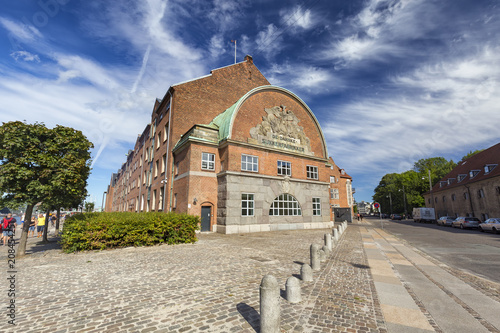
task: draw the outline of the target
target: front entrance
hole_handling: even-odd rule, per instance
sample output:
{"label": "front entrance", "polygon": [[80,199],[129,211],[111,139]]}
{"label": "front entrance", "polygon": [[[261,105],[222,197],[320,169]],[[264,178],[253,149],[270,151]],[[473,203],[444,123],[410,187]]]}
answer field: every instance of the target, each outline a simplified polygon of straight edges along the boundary
{"label": "front entrance", "polygon": [[210,227],[211,213],[211,207],[209,206],[202,206],[201,209],[201,231],[211,231]]}

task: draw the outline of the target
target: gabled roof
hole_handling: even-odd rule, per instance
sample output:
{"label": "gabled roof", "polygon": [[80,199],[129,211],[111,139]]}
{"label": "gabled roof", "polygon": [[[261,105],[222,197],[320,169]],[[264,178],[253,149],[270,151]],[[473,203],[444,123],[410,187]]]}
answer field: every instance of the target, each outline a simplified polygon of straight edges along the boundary
{"label": "gabled roof", "polygon": [[[487,179],[500,176],[500,143],[499,143],[463,161],[459,162],[457,166],[449,173],[433,186],[433,192],[438,192]],[[486,174],[485,167],[487,165],[494,165],[498,165],[490,172]],[[479,171],[472,179],[470,176],[470,171],[475,170]],[[460,182],[459,180],[458,175],[466,175]],[[451,184],[447,184],[448,179],[455,179]],[[441,182],[447,182],[446,184],[440,185]]]}

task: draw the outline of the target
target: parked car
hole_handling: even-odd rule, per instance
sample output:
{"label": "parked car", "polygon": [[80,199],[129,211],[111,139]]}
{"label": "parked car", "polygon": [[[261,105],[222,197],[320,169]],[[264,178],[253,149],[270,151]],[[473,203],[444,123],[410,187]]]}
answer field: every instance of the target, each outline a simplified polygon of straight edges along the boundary
{"label": "parked car", "polygon": [[461,228],[461,229],[472,228],[479,228],[479,224],[482,222],[477,218],[473,217],[457,217],[452,223],[452,227]]}
{"label": "parked car", "polygon": [[452,226],[452,223],[455,219],[455,217],[447,216],[442,216],[437,220],[437,224],[439,225],[446,226]]}
{"label": "parked car", "polygon": [[402,216],[398,214],[393,214],[391,218],[393,220],[402,220]]}
{"label": "parked car", "polygon": [[480,224],[479,227],[482,232],[486,231],[490,231],[494,233],[500,234],[500,218],[491,218],[489,219],[488,219],[483,223]]}

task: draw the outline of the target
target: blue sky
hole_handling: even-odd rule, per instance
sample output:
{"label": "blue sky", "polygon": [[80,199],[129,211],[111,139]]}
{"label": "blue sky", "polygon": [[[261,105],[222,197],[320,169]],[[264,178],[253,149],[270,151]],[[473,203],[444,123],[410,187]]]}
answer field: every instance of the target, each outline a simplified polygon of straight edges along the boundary
{"label": "blue sky", "polygon": [[471,150],[486,148],[499,142],[500,107],[500,6],[497,0],[333,1],[306,0],[300,1],[162,0],[112,1],[49,0],[33,1],[3,1],[0,16],[0,120],[42,121],[50,127],[59,124],[82,130],[95,145],[92,175],[89,180],[91,199],[99,206],[111,176],[125,160],[125,155],[149,120],[155,98],[162,98],[170,85],[207,74],[213,69],[234,63],[234,45],[230,40],[237,39],[237,60],[242,61],[245,54],[253,55],[255,63],[272,84],[284,87],[299,95],[311,108],[322,125],[329,151],[335,162],[353,176],[356,201],[370,201],[375,187],[384,173],[408,171],[419,158],[442,156],[456,161]]}

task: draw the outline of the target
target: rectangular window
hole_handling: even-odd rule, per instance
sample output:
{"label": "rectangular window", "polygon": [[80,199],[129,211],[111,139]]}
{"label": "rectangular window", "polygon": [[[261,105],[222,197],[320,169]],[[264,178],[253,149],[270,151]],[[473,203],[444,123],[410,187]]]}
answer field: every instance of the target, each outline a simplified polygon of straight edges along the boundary
{"label": "rectangular window", "polygon": [[175,163],[175,175],[178,175],[179,173],[179,162]]}
{"label": "rectangular window", "polygon": [[242,208],[242,216],[254,216],[254,194],[244,193],[243,193],[241,198]]}
{"label": "rectangular window", "polygon": [[306,166],[306,171],[308,180],[309,179],[318,179],[318,168],[315,166],[308,166],[310,165]]}
{"label": "rectangular window", "polygon": [[155,190],[153,190],[152,203],[152,207],[150,208],[154,211],[156,208],[156,195],[157,191]]}
{"label": "rectangular window", "polygon": [[332,195],[332,199],[339,199],[339,189],[337,188],[333,188],[335,189],[331,189],[332,193],[333,193]]}
{"label": "rectangular window", "polygon": [[162,175],[165,171],[166,161],[166,155],[165,153],[162,157],[161,170]]}
{"label": "rectangular window", "polygon": [[159,132],[157,138],[157,142],[156,149],[159,149],[161,145],[161,132]]}
{"label": "rectangular window", "polygon": [[482,189],[478,190],[478,198],[484,198],[484,191],[485,190]]}
{"label": "rectangular window", "polygon": [[242,154],[241,157],[241,170],[245,171],[258,172],[258,157],[249,155]]}
{"label": "rectangular window", "polygon": [[163,139],[164,143],[168,138],[168,134],[169,124],[168,121],[164,128],[164,132]]}
{"label": "rectangular window", "polygon": [[201,168],[203,170],[215,170],[215,154],[207,153],[202,153],[202,157]]}
{"label": "rectangular window", "polygon": [[155,179],[158,175],[159,169],[159,160],[156,160],[155,164],[154,175]]}
{"label": "rectangular window", "polygon": [[451,197],[453,202],[454,201],[456,200],[456,195],[454,194],[453,193]]}
{"label": "rectangular window", "polygon": [[175,193],[174,196],[173,200],[173,204],[172,208],[175,209],[176,209],[177,205],[177,193]]}
{"label": "rectangular window", "polygon": [[158,206],[159,210],[163,210],[163,204],[164,192],[164,188],[162,187],[161,186],[160,190]]}
{"label": "rectangular window", "polygon": [[282,161],[278,160],[277,163],[277,169],[278,175],[287,176],[291,176],[291,162]]}
{"label": "rectangular window", "polygon": [[334,189],[330,189],[330,199],[334,199]]}
{"label": "rectangular window", "polygon": [[321,205],[320,198],[312,198],[313,208],[313,216],[321,216]]}
{"label": "rectangular window", "polygon": [[334,176],[330,176],[330,183],[336,183],[336,177]]}
{"label": "rectangular window", "polygon": [[144,171],[143,180],[143,184],[146,184],[147,176],[147,171]]}

